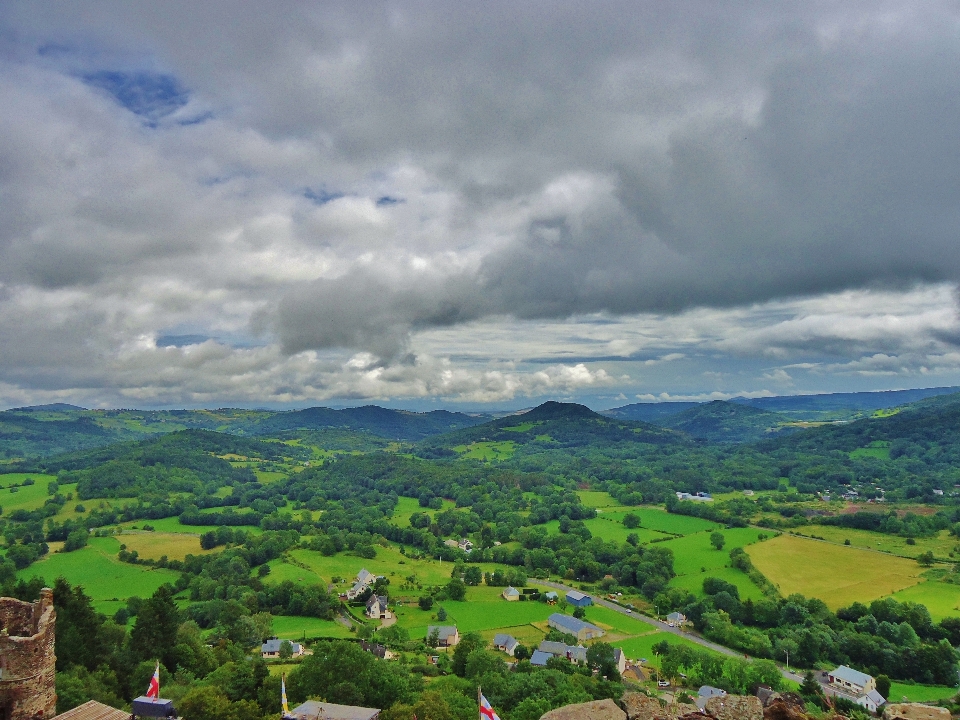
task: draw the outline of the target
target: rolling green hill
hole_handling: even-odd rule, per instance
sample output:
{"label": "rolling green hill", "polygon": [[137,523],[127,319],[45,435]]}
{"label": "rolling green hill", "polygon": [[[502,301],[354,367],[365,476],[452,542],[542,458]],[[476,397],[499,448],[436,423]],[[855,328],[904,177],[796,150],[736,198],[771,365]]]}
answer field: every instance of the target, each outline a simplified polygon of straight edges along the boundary
{"label": "rolling green hill", "polygon": [[781,414],[720,400],[702,404],[673,415],[659,418],[650,421],[658,425],[686,433],[697,439],[704,439],[712,442],[731,443],[751,442],[765,438],[782,431],[782,425],[786,418]]}

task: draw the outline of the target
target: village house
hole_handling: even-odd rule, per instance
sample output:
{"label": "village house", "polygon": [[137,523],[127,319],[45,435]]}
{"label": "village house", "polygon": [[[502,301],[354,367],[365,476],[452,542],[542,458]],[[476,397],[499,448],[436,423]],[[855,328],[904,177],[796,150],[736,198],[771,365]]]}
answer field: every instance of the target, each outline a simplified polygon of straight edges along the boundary
{"label": "village house", "polygon": [[518,601],[520,597],[520,592],[516,589],[511,586],[507,586],[501,594],[502,598],[508,601]]}
{"label": "village house", "polygon": [[570,590],[572,591],[567,592],[565,597],[566,602],[576,607],[586,607],[593,604],[592,598],[590,596],[578,591]]}
{"label": "village house", "polygon": [[678,612],[674,612],[667,615],[666,619],[669,626],[674,627],[682,627],[687,620],[686,616]]}
{"label": "village house", "polygon": [[553,605],[557,603],[559,599],[558,593],[554,591],[550,591],[543,595],[548,605]]}
{"label": "village house", "polygon": [[395,653],[382,644],[370,642],[361,639],[361,648],[366,652],[368,652],[383,660],[391,660],[396,658],[396,653]]}
{"label": "village house", "polygon": [[863,696],[868,692],[876,689],[875,679],[869,675],[846,666],[841,665],[834,670],[828,673],[828,680],[831,686],[847,694],[857,697]]}
{"label": "village house", "polygon": [[438,647],[453,647],[459,643],[460,637],[456,626],[438,626],[430,625],[427,629],[427,640],[437,631]]}
{"label": "village house", "polygon": [[364,568],[356,576],[354,585],[346,592],[346,599],[351,601],[356,599],[369,587],[376,581],[377,577]]}
{"label": "village house", "polygon": [[366,608],[365,613],[368,618],[385,620],[393,618],[393,613],[389,610],[388,603],[388,598],[384,596],[371,595],[366,604]]}
{"label": "village house", "polygon": [[549,626],[562,632],[570,634],[574,636],[579,643],[588,640],[600,637],[604,635],[604,631],[592,624],[576,618],[558,613],[555,613],[549,616],[548,621]]}
{"label": "village house", "polygon": [[[265,659],[280,658],[280,647],[283,641],[277,638],[271,638],[262,644],[261,649],[261,657]],[[304,653],[304,649],[302,645],[298,643],[291,643],[292,649],[292,657],[301,657]]]}
{"label": "village house", "polygon": [[704,685],[699,688],[697,696],[694,700],[698,708],[702,711],[704,708],[708,700],[715,697],[725,697],[728,693],[721,689],[711,686]]}
{"label": "village house", "polygon": [[504,652],[512,657],[514,654],[519,644],[518,640],[509,634],[499,633],[494,636],[493,643],[494,648],[503,652]]}
{"label": "village house", "polygon": [[854,702],[872,713],[876,713],[881,706],[887,701],[877,692],[875,679],[867,674],[845,666],[840,666],[826,674],[831,688],[841,695],[845,695]]}
{"label": "village house", "polygon": [[[587,657],[587,649],[582,645],[573,646],[560,642],[543,640],[534,654],[537,661],[531,656],[531,664],[538,666],[545,666],[547,660],[551,657],[559,657],[564,658],[574,663],[586,663]],[[627,662],[626,657],[620,648],[614,648],[614,659],[617,669],[621,674],[625,671]]]}
{"label": "village house", "polygon": [[698,492],[693,494],[685,492],[676,492],[676,495],[679,500],[686,501],[708,502],[712,502],[713,500],[712,496],[706,492]]}

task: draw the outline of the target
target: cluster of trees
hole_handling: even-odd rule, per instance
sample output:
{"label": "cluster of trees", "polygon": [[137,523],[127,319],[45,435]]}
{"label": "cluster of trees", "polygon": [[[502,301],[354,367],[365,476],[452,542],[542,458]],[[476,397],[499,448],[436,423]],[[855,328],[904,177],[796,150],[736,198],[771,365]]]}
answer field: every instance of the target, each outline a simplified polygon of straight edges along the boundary
{"label": "cluster of trees", "polygon": [[834,613],[819,599],[809,599],[797,594],[784,598],[769,596],[757,601],[741,599],[737,587],[718,578],[706,578],[703,583],[704,597],[700,599],[677,588],[668,589],[656,598],[659,606],[681,611],[707,637],[721,644],[761,658],[784,659],[787,653],[798,666],[815,667],[819,663],[847,664],[864,669],[874,675],[884,674],[891,678],[926,683],[950,684],[956,681],[956,666],[960,656],[954,648],[960,641],[960,619],[948,618],[935,624],[925,606],[912,603],[900,603],[890,598],[875,601],[869,606],[858,603]]}
{"label": "cluster of trees", "polygon": [[769,660],[759,660],[749,661],[734,657],[725,657],[688,645],[672,644],[667,641],[663,641],[653,646],[653,651],[660,659],[662,677],[674,679],[686,675],[684,684],[694,686],[707,685],[723,689],[732,694],[751,694],[760,685],[766,685],[775,690],[782,690],[784,682],[780,670],[774,662]]}

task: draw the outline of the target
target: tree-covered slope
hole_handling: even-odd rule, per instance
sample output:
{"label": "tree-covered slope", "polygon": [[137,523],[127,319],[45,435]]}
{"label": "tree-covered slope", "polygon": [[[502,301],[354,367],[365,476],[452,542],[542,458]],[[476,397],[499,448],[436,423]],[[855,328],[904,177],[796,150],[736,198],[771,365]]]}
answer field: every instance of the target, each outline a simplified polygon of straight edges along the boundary
{"label": "tree-covered slope", "polygon": [[719,400],[701,404],[676,414],[651,420],[655,424],[686,433],[697,439],[702,439],[713,442],[730,443],[752,442],[768,437],[781,431],[785,419],[782,415],[752,407]]}

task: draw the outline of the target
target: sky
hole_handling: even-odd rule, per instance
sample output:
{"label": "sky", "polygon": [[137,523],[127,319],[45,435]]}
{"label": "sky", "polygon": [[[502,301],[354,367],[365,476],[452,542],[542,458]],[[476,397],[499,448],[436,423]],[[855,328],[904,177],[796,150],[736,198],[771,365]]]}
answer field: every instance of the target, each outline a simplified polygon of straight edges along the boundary
{"label": "sky", "polygon": [[954,2],[617,2],[297,2],[85,0],[81,3],[7,0],[0,4],[0,408],[64,401],[88,407],[348,406],[372,403],[416,409],[517,408],[552,399],[580,401],[598,409],[639,402],[960,385],[960,7]]}

